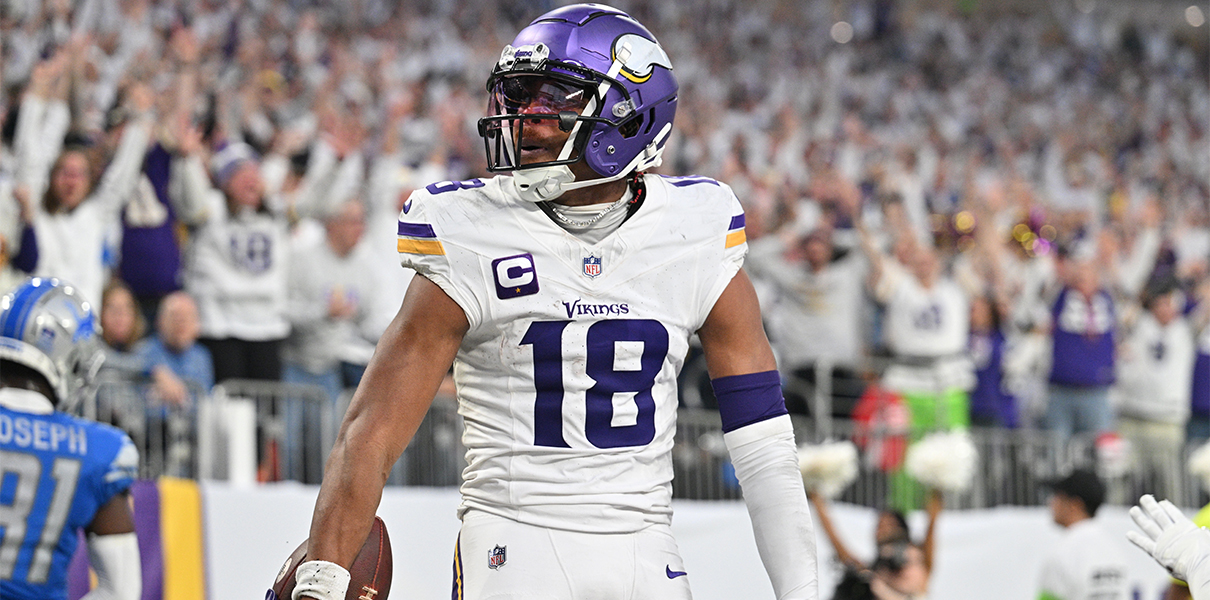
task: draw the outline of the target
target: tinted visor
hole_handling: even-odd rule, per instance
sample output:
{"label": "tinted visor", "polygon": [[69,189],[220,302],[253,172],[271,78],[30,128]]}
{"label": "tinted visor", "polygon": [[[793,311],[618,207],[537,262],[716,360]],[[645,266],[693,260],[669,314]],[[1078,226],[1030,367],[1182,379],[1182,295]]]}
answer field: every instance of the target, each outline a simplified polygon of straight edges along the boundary
{"label": "tinted visor", "polygon": [[542,114],[556,114],[566,111],[581,113],[586,106],[591,93],[587,88],[547,77],[534,75],[520,75],[511,77],[503,77],[498,80],[492,90],[492,101],[499,114],[515,114],[519,112]]}
{"label": "tinted visor", "polygon": [[[591,124],[579,123],[580,119],[591,118],[585,111],[592,113],[599,110],[599,103],[593,103],[590,99],[595,98],[595,88],[588,83],[543,73],[519,73],[495,77],[489,84],[490,96],[488,116],[479,122],[480,133],[484,138],[487,151],[489,170],[493,172],[509,171],[521,168],[575,163],[580,159],[585,141],[591,131]],[[569,133],[575,132],[572,151],[564,158],[526,156],[527,146],[535,145],[530,128],[543,128],[540,138],[549,138],[552,126]]]}

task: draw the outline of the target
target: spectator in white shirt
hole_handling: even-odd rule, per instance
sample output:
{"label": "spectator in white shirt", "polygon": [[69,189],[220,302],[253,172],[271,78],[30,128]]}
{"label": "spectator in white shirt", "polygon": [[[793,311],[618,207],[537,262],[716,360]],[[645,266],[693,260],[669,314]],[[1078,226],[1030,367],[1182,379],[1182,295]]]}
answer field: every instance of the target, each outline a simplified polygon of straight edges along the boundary
{"label": "spectator in white shirt", "polygon": [[[856,373],[864,348],[862,332],[863,285],[866,262],[859,251],[851,251],[837,258],[830,230],[818,227],[788,247],[778,236],[768,236],[752,244],[747,264],[751,272],[771,285],[762,303],[766,306],[769,332],[782,368],[812,388],[820,384],[816,380],[816,367],[822,362],[828,365],[827,375],[832,377],[832,394],[849,401],[848,408],[860,397],[863,387]],[[810,401],[808,390],[792,384],[786,390],[788,408],[793,412],[806,412]],[[844,406],[834,406],[832,410],[847,414]],[[838,383],[848,386],[840,390]]]}
{"label": "spectator in white shirt", "polygon": [[[84,148],[68,146],[55,160],[43,189],[32,189],[33,225],[38,242],[39,258],[33,274],[70,280],[90,301],[98,302],[108,276],[107,252],[113,252],[111,233],[119,226],[121,210],[139,181],[141,164],[149,143],[152,124],[152,92],[144,86],[134,85],[127,89],[126,100],[133,115],[122,124],[121,139],[114,157],[95,186],[92,177],[95,154]],[[28,163],[35,163],[37,159],[31,157]]]}
{"label": "spectator in white shirt", "polygon": [[181,219],[196,229],[186,254],[185,287],[198,304],[201,321],[201,341],[213,355],[216,384],[233,377],[278,381],[281,377],[280,345],[291,329],[286,312],[288,249],[289,232],[285,208],[276,198],[265,194],[258,158],[245,143],[230,143],[212,157],[213,186],[208,178],[195,142],[182,144],[181,155],[173,163],[173,196]]}
{"label": "spectator in white shirt", "polygon": [[356,386],[373,350],[375,340],[363,337],[361,324],[367,317],[368,301],[376,287],[375,273],[367,251],[361,243],[366,227],[366,209],[358,198],[345,201],[324,219],[325,237],[321,242],[294,249],[289,272],[289,315],[293,329],[284,348],[286,379],[308,379],[300,371],[312,376],[322,376],[322,384],[334,400],[343,388]]}
{"label": "spectator in white shirt", "polygon": [[883,336],[893,362],[883,377],[883,386],[904,396],[908,406],[913,430],[920,432],[939,427],[966,427],[969,423],[969,407],[968,392],[975,384],[974,365],[966,351],[970,326],[969,300],[963,290],[951,279],[942,275],[940,262],[934,250],[920,245],[911,253],[908,276],[900,277],[890,287],[875,285],[886,292],[881,298],[886,307]]}
{"label": "spectator in white shirt", "polygon": [[345,202],[324,219],[325,236],[323,240],[293,250],[289,271],[288,315],[293,328],[283,347],[283,380],[290,383],[318,385],[326,391],[330,401],[328,408],[311,405],[299,411],[296,404],[288,404],[286,415],[288,431],[285,440],[290,473],[305,474],[304,479],[318,484],[324,458],[320,450],[320,410],[330,410],[344,389],[356,387],[373,351],[376,338],[367,338],[364,334],[371,299],[377,288],[372,257],[360,243],[366,227],[366,209],[359,199],[354,198]]}
{"label": "spectator in white shirt", "polygon": [[1121,396],[1121,412],[1118,426],[1120,434],[1131,442],[1136,467],[1133,477],[1137,490],[1152,491],[1166,497],[1182,498],[1183,482],[1181,461],[1185,440],[1186,423],[1190,414],[1193,369],[1196,356],[1193,333],[1188,322],[1181,313],[1182,295],[1174,285],[1167,285],[1148,294],[1144,304],[1147,310],[1140,316],[1121,353],[1122,361],[1117,389]]}

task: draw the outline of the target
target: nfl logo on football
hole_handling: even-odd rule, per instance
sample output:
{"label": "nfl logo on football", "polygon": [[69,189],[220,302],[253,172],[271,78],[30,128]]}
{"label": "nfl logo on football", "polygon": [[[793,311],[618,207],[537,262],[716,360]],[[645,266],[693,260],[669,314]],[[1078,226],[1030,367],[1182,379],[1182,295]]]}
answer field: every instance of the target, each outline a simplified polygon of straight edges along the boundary
{"label": "nfl logo on football", "polygon": [[504,565],[506,561],[506,547],[497,545],[493,549],[489,551],[489,568],[494,570],[498,569]]}
{"label": "nfl logo on football", "polygon": [[594,278],[598,276],[602,273],[602,259],[591,255],[583,259],[583,273],[590,278]]}

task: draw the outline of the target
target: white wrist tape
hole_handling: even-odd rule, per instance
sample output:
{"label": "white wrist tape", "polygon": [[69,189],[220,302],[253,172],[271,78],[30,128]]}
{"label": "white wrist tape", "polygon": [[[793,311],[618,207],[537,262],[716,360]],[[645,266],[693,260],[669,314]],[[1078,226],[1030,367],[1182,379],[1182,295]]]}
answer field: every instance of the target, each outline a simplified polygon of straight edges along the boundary
{"label": "white wrist tape", "polygon": [[310,561],[300,564],[295,573],[296,582],[291,599],[296,600],[305,595],[316,600],[344,600],[351,578],[350,573],[344,568],[337,564],[325,561]]}

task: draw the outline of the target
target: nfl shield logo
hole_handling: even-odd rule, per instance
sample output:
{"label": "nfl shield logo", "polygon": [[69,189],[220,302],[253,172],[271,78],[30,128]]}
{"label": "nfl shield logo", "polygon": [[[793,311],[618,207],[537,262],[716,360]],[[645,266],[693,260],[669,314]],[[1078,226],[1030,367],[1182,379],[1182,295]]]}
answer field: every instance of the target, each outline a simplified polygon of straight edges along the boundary
{"label": "nfl shield logo", "polygon": [[494,570],[498,569],[504,565],[506,561],[506,547],[497,545],[493,549],[489,551],[489,568]]}
{"label": "nfl shield logo", "polygon": [[594,278],[598,276],[602,273],[602,259],[591,255],[583,259],[583,273],[590,278]]}

